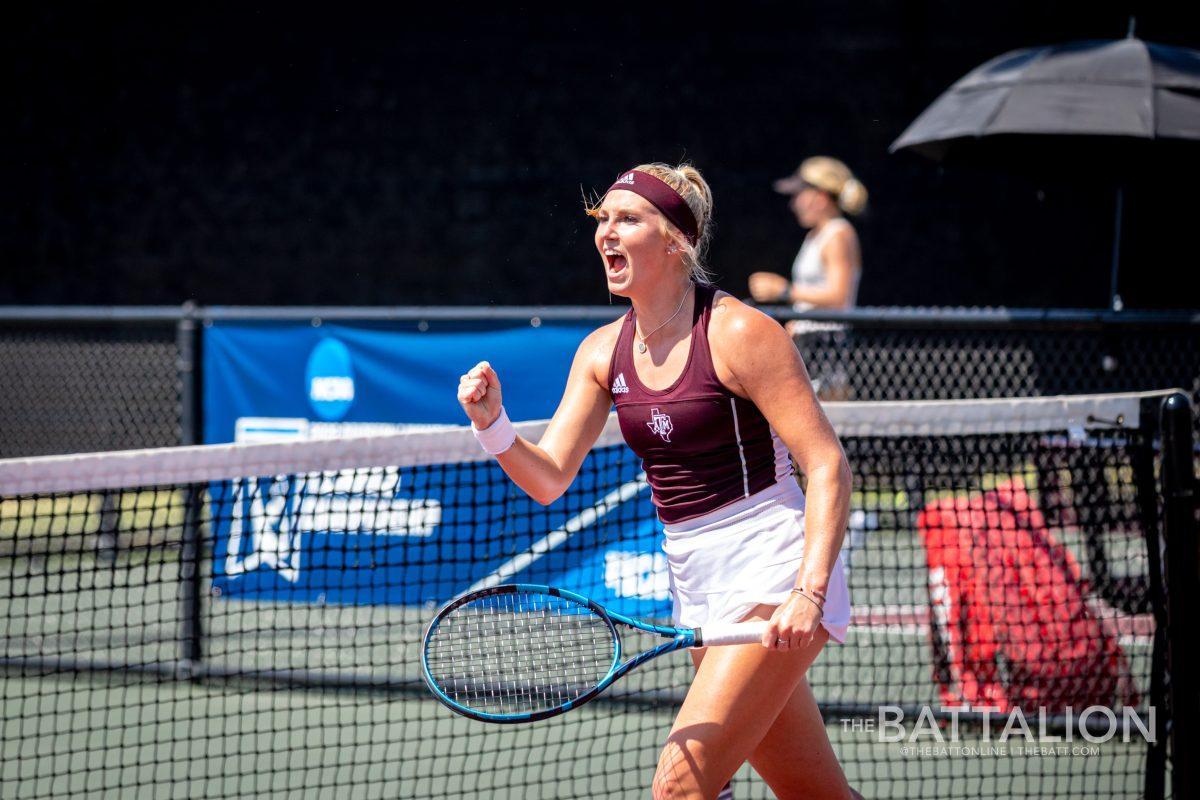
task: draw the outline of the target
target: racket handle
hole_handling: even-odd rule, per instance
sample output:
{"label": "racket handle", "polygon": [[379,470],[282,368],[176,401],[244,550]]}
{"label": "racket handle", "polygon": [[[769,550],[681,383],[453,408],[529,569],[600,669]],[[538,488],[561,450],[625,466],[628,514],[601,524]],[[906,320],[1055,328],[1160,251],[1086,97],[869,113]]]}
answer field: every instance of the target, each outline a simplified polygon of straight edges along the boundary
{"label": "racket handle", "polygon": [[722,624],[706,625],[696,631],[697,639],[697,646],[713,646],[756,643],[760,642],[767,628],[768,622],[756,621],[731,624]]}

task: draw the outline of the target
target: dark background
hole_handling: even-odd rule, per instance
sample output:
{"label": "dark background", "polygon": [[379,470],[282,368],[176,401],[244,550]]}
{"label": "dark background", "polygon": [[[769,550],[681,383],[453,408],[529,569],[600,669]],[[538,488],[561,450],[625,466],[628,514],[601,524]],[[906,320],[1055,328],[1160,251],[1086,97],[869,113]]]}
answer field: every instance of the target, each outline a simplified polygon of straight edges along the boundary
{"label": "dark background", "polygon": [[[710,260],[722,287],[743,295],[748,272],[769,267],[786,273],[803,234],[770,184],[809,155],[825,153],[847,160],[871,192],[871,212],[858,222],[865,258],[861,304],[1105,307],[1113,220],[1113,177],[1127,165],[1101,157],[1083,177],[936,166],[915,156],[887,154],[887,146],[939,93],[972,67],[1007,50],[1071,39],[1122,37],[1134,10],[1141,38],[1200,48],[1194,5],[918,2],[869,2],[660,6],[595,4],[558,11],[450,6],[443,12],[328,5],[317,11],[255,5],[126,8],[54,6],[17,12],[4,25],[4,154],[0,174],[0,303],[411,304],[594,304],[607,302],[580,191],[603,189],[623,169],[646,160],[691,160],[705,172],[715,192],[717,236]],[[1129,178],[1121,291],[1129,308],[1200,306],[1180,284],[1198,264],[1193,247],[1200,148],[1168,150]]]}

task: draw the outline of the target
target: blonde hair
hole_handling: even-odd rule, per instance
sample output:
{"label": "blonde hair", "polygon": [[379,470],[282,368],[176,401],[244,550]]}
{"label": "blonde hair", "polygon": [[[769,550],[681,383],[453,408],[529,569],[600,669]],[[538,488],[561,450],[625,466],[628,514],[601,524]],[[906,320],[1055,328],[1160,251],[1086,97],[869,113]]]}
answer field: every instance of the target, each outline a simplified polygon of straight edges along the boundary
{"label": "blonde hair", "polygon": [[868,193],[865,187],[844,163],[837,159],[825,156],[815,156],[805,160],[798,170],[799,177],[805,182],[829,194],[843,212],[852,215],[860,214],[867,205]]}
{"label": "blonde hair", "polygon": [[[680,195],[687,205],[697,222],[697,235],[695,243],[688,242],[686,236],[663,216],[662,221],[664,234],[674,239],[682,251],[689,278],[697,283],[706,285],[712,283],[712,276],[704,260],[712,235],[713,199],[711,189],[699,171],[692,164],[682,163],[674,167],[661,162],[636,165],[633,170],[646,173],[664,182]],[[601,196],[593,202],[585,203],[585,213],[595,218],[603,201]]]}

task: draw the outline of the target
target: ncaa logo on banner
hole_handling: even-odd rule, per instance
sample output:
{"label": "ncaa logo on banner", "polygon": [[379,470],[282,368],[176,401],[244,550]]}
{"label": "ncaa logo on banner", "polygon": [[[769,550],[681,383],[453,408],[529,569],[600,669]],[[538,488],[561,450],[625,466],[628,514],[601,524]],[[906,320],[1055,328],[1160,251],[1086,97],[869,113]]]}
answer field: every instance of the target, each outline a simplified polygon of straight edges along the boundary
{"label": "ncaa logo on banner", "polygon": [[335,338],[326,338],[317,344],[308,358],[306,373],[306,386],[311,407],[320,419],[328,421],[340,420],[348,413],[355,399],[355,380],[350,352],[344,343]]}

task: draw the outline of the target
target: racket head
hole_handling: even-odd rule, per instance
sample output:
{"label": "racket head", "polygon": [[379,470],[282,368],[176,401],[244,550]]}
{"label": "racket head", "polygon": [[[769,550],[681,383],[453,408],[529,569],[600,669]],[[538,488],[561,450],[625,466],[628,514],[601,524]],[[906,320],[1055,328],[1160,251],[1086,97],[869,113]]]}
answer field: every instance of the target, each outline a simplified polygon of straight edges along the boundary
{"label": "racket head", "polygon": [[467,593],[447,603],[427,625],[422,646],[422,676],[436,699],[457,713],[481,721],[501,723],[528,722],[555,716],[592,699],[605,687],[620,665],[621,649],[619,634],[605,609],[587,598],[559,588],[530,584],[505,584]]}

